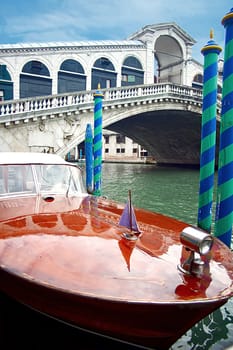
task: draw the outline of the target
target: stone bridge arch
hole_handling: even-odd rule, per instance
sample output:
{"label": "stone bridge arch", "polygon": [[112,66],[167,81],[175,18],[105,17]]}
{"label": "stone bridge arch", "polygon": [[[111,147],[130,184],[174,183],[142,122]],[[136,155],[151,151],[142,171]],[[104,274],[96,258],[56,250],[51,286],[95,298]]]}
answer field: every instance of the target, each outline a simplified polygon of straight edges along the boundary
{"label": "stone bridge arch", "polygon": [[[159,101],[132,105],[128,104],[124,104],[124,108],[117,107],[113,108],[106,106],[103,109],[103,128],[113,131],[126,136],[130,138],[147,150],[153,155],[158,163],[165,164],[199,165],[199,160],[201,127],[202,103],[190,105],[185,100],[161,99]],[[70,150],[85,140],[85,130],[86,124],[91,122],[94,134],[93,119],[82,117],[80,132],[77,138],[72,139],[66,146],[66,149],[59,153],[64,156]]]}

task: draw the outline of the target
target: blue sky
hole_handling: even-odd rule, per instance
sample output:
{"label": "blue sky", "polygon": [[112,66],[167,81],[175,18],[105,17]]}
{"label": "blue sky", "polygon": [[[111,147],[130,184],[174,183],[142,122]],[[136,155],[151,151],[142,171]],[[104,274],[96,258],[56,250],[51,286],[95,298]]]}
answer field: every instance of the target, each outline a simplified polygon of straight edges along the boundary
{"label": "blue sky", "polygon": [[203,57],[200,52],[201,48],[206,44],[209,39],[210,28],[213,28],[215,41],[224,49],[225,34],[225,30],[221,22],[226,13],[233,7],[233,2],[226,0],[126,0],[36,0],[30,1],[26,0],[7,0],[1,1],[0,16],[0,44],[7,44],[23,42],[77,41],[84,40],[123,40],[146,25],[167,22],[175,22],[198,42],[193,46],[193,57],[203,64]]}

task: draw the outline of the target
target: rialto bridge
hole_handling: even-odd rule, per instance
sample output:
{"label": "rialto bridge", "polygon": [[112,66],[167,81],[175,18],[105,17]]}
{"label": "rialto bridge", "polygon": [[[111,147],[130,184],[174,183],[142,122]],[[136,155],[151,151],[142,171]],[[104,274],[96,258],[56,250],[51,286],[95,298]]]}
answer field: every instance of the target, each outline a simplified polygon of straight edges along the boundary
{"label": "rialto bridge", "polygon": [[[0,151],[16,150],[27,151],[51,151],[64,156],[73,148],[83,142],[87,123],[93,123],[93,110],[94,106],[93,95],[99,83],[103,92],[103,128],[118,132],[132,139],[143,147],[160,162],[182,164],[197,164],[199,160],[200,136],[202,105],[203,66],[192,57],[192,47],[195,43],[194,39],[175,23],[160,23],[144,27],[124,40],[118,41],[95,41],[38,43],[0,44]],[[220,66],[219,71],[219,92],[221,92],[221,79],[222,71]]]}
{"label": "rialto bridge", "polygon": [[[173,164],[199,164],[200,139],[202,104],[202,90],[170,83],[161,84],[141,85],[132,87],[103,89],[103,113],[102,124],[103,128],[118,132],[132,139],[150,152],[158,162]],[[41,152],[48,150],[64,156],[72,149],[85,140],[85,134],[87,123],[94,125],[94,94],[96,90],[66,94],[62,94],[3,102],[0,106],[0,151],[32,151]],[[218,105],[218,120],[220,113],[220,99]]]}

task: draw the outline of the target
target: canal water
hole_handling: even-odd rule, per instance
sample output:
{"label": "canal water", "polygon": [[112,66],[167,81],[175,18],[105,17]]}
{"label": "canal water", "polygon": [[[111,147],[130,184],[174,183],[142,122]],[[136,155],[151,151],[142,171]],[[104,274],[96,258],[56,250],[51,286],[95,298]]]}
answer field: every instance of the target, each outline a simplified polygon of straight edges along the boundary
{"label": "canal water", "polygon": [[[159,167],[155,165],[139,164],[133,164],[103,163],[102,172],[102,194],[110,198],[125,203],[127,199],[128,190],[131,190],[133,205],[162,213],[184,221],[190,224],[196,225],[197,221],[199,180],[199,170],[168,167]],[[171,350],[205,350],[209,349],[214,350],[218,350],[233,349],[233,297],[228,303],[207,317],[196,325],[190,330],[172,346]],[[214,216],[215,203],[213,206],[213,222]]]}

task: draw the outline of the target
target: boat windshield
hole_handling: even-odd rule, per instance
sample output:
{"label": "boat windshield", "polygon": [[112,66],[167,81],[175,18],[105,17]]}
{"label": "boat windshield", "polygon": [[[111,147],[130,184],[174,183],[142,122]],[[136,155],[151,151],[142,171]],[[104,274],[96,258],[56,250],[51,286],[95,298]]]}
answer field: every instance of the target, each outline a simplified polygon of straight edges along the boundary
{"label": "boat windshield", "polygon": [[81,193],[85,192],[81,176],[81,172],[77,167],[65,165],[55,165],[53,164],[49,165],[36,165],[35,168],[39,185],[40,192],[44,192],[67,193]]}
{"label": "boat windshield", "polygon": [[45,192],[63,194],[69,195],[74,194],[86,193],[83,181],[81,170],[75,166],[67,164],[12,164],[8,165],[0,165],[0,196],[34,194],[43,193]]}

